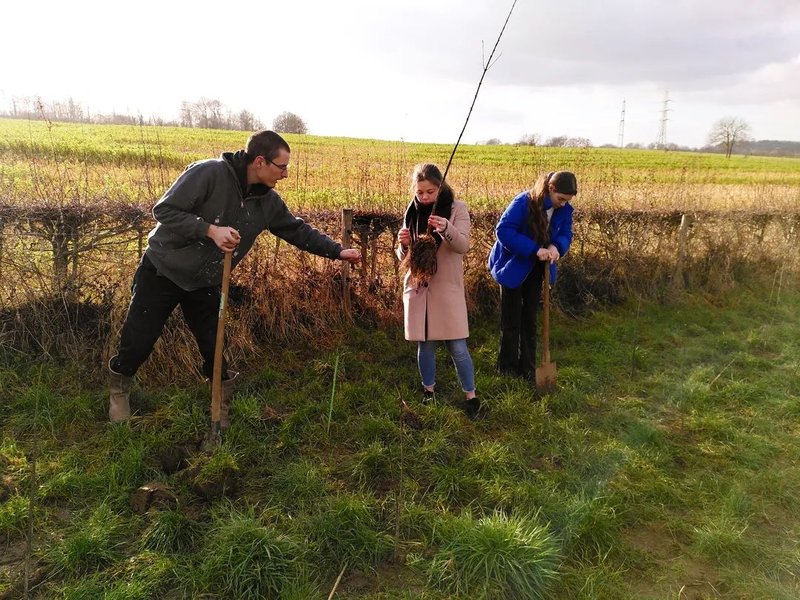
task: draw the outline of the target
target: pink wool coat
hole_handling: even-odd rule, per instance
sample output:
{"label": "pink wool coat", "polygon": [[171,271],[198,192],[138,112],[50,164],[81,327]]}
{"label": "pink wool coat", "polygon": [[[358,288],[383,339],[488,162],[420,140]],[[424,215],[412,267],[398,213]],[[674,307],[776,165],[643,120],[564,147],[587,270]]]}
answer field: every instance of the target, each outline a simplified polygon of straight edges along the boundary
{"label": "pink wool coat", "polygon": [[[467,208],[463,202],[454,200],[451,215],[446,228],[442,235],[443,240],[437,252],[437,271],[425,286],[412,286],[409,281],[410,273],[405,273],[403,298],[405,339],[410,341],[449,340],[468,338],[469,334],[464,284],[463,255],[469,250],[470,220]],[[402,259],[406,250],[400,245],[397,250],[398,257]]]}

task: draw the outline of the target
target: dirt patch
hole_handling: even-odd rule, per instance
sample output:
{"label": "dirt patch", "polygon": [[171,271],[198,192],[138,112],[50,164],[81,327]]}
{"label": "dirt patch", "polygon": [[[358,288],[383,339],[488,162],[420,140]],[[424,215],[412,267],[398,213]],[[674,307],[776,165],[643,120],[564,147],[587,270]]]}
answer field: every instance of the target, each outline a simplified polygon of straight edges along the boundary
{"label": "dirt patch", "polygon": [[414,593],[414,597],[421,596],[425,587],[425,581],[421,576],[408,568],[402,558],[383,563],[374,571],[367,573],[359,571],[345,572],[336,593],[336,597],[348,597],[352,595],[367,594],[395,591],[401,589]]}
{"label": "dirt patch", "polygon": [[705,600],[724,597],[717,568],[691,555],[680,542],[675,539],[663,524],[653,523],[629,529],[623,533],[623,538],[627,545],[638,551],[645,559],[648,567],[630,585],[633,595],[675,598],[679,600]]}

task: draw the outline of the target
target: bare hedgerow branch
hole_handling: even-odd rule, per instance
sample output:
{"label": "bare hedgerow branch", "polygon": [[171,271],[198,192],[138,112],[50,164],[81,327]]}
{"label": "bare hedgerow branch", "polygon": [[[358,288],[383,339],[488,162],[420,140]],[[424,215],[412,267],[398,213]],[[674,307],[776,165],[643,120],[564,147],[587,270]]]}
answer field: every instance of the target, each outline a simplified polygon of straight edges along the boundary
{"label": "bare hedgerow branch", "polygon": [[[129,287],[144,234],[153,223],[148,211],[138,205],[110,201],[95,205],[0,204],[0,222],[4,231],[0,253],[0,349],[71,357],[97,370],[109,353],[129,299]],[[262,236],[235,272],[232,282],[229,359],[244,363],[258,358],[265,344],[307,342],[336,344],[345,322],[341,314],[341,273],[332,262],[306,254],[270,236]],[[553,300],[564,310],[574,312],[623,300],[628,295],[658,299],[667,292],[675,271],[677,234],[683,212],[675,210],[594,210],[576,209],[574,246],[563,259],[562,272]],[[746,268],[762,271],[778,259],[790,270],[798,270],[800,215],[746,211],[726,213],[696,211],[695,224],[687,239],[693,250],[683,272],[686,286],[713,291],[734,284]],[[399,216],[393,212],[363,211],[353,217],[354,245],[364,252],[362,267],[352,271],[353,309],[357,322],[367,326],[396,326],[401,318],[401,279],[394,252]],[[469,313],[489,316],[497,309],[497,288],[484,267],[499,210],[472,210],[472,249],[464,262]],[[198,367],[194,341],[180,318],[170,320],[164,337],[170,344],[156,347],[158,369],[145,366],[143,375],[155,381],[184,379]],[[335,210],[305,211],[301,216],[335,237],[339,233],[340,212]]]}

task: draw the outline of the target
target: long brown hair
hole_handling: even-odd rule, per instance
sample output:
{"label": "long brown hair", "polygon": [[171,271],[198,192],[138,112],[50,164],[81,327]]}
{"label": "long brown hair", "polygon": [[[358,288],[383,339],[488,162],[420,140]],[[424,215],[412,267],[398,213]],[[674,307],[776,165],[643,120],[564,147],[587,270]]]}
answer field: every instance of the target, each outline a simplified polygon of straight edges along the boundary
{"label": "long brown hair", "polygon": [[557,192],[574,196],[577,192],[577,181],[574,173],[567,171],[559,171],[541,175],[534,184],[532,189],[528,191],[530,201],[529,205],[528,224],[534,239],[541,248],[550,245],[550,238],[547,215],[544,209],[544,198],[550,194],[550,184]]}
{"label": "long brown hair", "polygon": [[553,175],[553,172],[547,174],[543,174],[538,177],[533,186],[528,192],[529,200],[528,224],[534,239],[540,247],[547,247],[550,242],[548,223],[547,216],[544,210],[544,198],[548,195],[550,179]]}
{"label": "long brown hair", "polygon": [[449,191],[451,196],[453,193],[452,189],[447,182],[443,182],[443,176],[439,168],[434,163],[420,163],[415,166],[411,177],[410,192],[413,198],[416,192],[416,187],[419,182],[427,181],[440,188],[440,195],[442,191]]}

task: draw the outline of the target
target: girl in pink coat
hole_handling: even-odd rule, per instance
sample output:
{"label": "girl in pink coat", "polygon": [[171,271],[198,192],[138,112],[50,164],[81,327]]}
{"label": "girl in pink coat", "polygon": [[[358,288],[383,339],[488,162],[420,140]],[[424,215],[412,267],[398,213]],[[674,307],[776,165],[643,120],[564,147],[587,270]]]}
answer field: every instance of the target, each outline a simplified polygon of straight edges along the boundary
{"label": "girl in pink coat", "polygon": [[473,363],[465,341],[469,334],[464,284],[463,255],[469,250],[470,220],[466,204],[454,198],[453,190],[443,180],[441,172],[434,164],[427,163],[415,166],[411,179],[411,191],[413,198],[404,214],[404,225],[398,233],[397,257],[403,259],[414,241],[430,227],[436,244],[436,272],[424,282],[414,281],[409,271],[405,274],[403,298],[405,339],[417,342],[417,360],[423,388],[423,403],[434,398],[436,366],[435,357],[436,348],[442,343],[446,345],[455,366],[465,397],[462,407],[470,418],[478,417],[481,408],[476,392]]}

